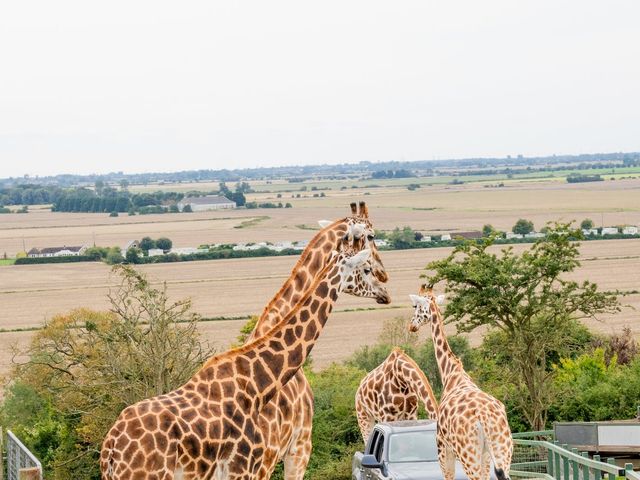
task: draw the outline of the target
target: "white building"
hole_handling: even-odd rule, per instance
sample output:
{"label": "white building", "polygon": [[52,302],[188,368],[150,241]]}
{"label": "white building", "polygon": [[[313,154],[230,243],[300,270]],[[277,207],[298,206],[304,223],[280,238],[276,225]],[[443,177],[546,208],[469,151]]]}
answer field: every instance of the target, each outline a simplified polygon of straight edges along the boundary
{"label": "white building", "polygon": [[450,234],[443,234],[440,239],[442,241],[450,241],[452,238]]}
{"label": "white building", "polygon": [[208,196],[196,197],[188,197],[178,202],[177,206],[182,211],[186,205],[190,205],[193,212],[201,211],[205,211],[223,209],[231,209],[236,208],[236,203],[221,195],[206,195]]}
{"label": "white building", "polygon": [[524,235],[525,238],[541,238],[545,237],[545,235],[544,233],[536,232],[531,232],[529,233]]}
{"label": "white building", "polygon": [[586,236],[594,235],[598,235],[598,229],[596,228],[593,228],[589,229],[582,229],[582,233]]}
{"label": "white building", "polygon": [[49,247],[41,249],[33,248],[27,253],[27,256],[32,258],[45,257],[73,256],[80,256],[86,251],[87,247],[85,246],[64,246],[62,247]]}
{"label": "white building", "polygon": [[200,253],[207,253],[209,249],[190,247],[181,247],[179,248],[172,248],[169,253],[181,255],[188,255]]}
{"label": "white building", "polygon": [[638,233],[638,227],[632,226],[628,226],[623,228],[622,233],[625,235],[637,235]]}
{"label": "white building", "polygon": [[517,234],[512,232],[506,232],[506,238],[507,240],[512,239],[521,239],[525,237],[521,234]]}
{"label": "white building", "polygon": [[615,235],[619,233],[618,228],[616,227],[603,227],[602,230],[602,235]]}
{"label": "white building", "polygon": [[149,257],[160,256],[164,255],[164,253],[163,249],[159,249],[155,248],[157,249],[149,249],[148,251],[148,255]]}

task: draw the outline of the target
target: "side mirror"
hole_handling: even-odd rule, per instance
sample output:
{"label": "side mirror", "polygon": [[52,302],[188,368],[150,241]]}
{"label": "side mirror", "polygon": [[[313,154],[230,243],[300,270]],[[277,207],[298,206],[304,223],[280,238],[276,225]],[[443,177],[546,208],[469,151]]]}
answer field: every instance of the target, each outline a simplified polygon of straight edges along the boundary
{"label": "side mirror", "polygon": [[375,456],[370,454],[367,454],[362,457],[361,464],[361,466],[364,468],[378,469],[382,469],[383,465],[382,463],[377,460]]}

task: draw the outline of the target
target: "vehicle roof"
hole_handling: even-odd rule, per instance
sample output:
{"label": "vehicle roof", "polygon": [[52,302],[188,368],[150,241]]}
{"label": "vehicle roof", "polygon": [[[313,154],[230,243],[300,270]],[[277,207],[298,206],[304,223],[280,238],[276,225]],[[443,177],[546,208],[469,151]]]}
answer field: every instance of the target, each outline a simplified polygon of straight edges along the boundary
{"label": "vehicle roof", "polygon": [[389,433],[396,433],[416,431],[436,431],[436,420],[425,419],[423,420],[410,420],[387,422],[381,422],[375,426]]}

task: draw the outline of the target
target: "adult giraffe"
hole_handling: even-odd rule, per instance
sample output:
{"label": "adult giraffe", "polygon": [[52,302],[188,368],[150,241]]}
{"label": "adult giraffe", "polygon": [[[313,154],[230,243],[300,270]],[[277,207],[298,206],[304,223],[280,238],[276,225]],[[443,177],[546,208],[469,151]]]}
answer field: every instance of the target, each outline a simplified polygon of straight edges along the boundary
{"label": "adult giraffe", "polygon": [[[386,282],[388,277],[374,243],[374,230],[370,220],[365,202],[351,203],[351,216],[332,222],[320,222],[323,227],[311,240],[301,255],[288,278],[264,309],[247,343],[263,335],[291,310],[322,269],[330,260],[332,251],[339,240],[346,236],[349,228],[351,234],[359,238],[353,240],[366,242],[372,253],[370,261],[372,272],[378,281]],[[259,425],[267,444],[265,455],[265,464],[271,474],[279,461],[283,461],[285,480],[303,480],[312,450],[312,421],[314,410],[314,395],[304,372],[301,368],[296,374],[260,413]],[[377,300],[381,303],[389,303],[389,297],[381,297]]]}
{"label": "adult giraffe", "polygon": [[366,375],[360,384],[355,397],[355,405],[358,422],[365,444],[376,422],[386,422],[400,420],[416,420],[419,400],[423,403],[430,419],[437,419],[438,406],[429,381],[424,373],[412,358],[397,346],[380,365]]}
{"label": "adult giraffe", "polygon": [[230,480],[265,480],[270,476],[263,464],[266,444],[258,424],[258,413],[295,374],[308,356],[324,325],[340,292],[365,289],[373,296],[389,297],[386,291],[379,282],[374,286],[370,270],[366,267],[371,251],[367,249],[355,253],[342,242],[342,251],[336,252],[291,312],[265,335],[243,346],[212,358],[183,386],[172,392],[145,400],[124,409],[104,440],[101,456],[102,479],[115,480],[146,479],[163,480],[192,480],[199,479]]}
{"label": "adult giraffe", "polygon": [[444,330],[444,324],[438,304],[439,300],[434,297],[432,289],[423,284],[418,295],[409,295],[416,310],[410,325],[410,331],[417,331],[422,324],[429,323],[437,362],[443,386],[437,421],[437,438],[439,461],[445,480],[453,480],[455,472],[455,457],[459,459],[469,480],[489,480],[490,462],[493,462],[497,480],[507,480],[514,447],[504,405],[492,396],[482,391],[469,376],[464,369],[462,363],[450,348]]}

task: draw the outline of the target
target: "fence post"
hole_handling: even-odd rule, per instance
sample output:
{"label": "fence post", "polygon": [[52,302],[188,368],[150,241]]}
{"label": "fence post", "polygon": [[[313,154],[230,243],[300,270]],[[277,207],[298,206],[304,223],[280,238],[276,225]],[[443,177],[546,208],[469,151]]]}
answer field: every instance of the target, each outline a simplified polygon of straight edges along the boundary
{"label": "fence post", "polygon": [[[579,469],[578,461],[574,460],[571,462],[572,470],[572,476],[573,480],[580,480]],[[576,448],[572,448],[571,451],[573,454],[578,455],[578,449]]]}
{"label": "fence post", "polygon": [[[608,464],[616,465],[615,460],[615,458],[613,458],[610,457],[606,459]],[[610,473],[608,475],[609,480],[616,480],[617,475]]]}
{"label": "fence post", "polygon": [[[563,480],[569,480],[569,459],[565,456],[563,454],[562,458],[563,468]],[[568,445],[563,443],[562,448],[566,450],[568,449]]]}
{"label": "fence post", "polygon": [[553,452],[551,449],[547,448],[547,472],[550,476],[554,476],[554,473]]}
{"label": "fence post", "polygon": [[[589,480],[590,474],[590,470],[588,466],[586,465],[582,465],[582,468],[583,480]],[[581,452],[581,456],[589,459],[588,452]]]}
{"label": "fence post", "polygon": [[[598,470],[599,469],[594,469],[594,473],[595,477],[596,480],[600,480],[602,477],[602,471]],[[594,454],[593,456],[593,460],[596,461],[600,462],[601,460],[601,458],[599,454]]]}

